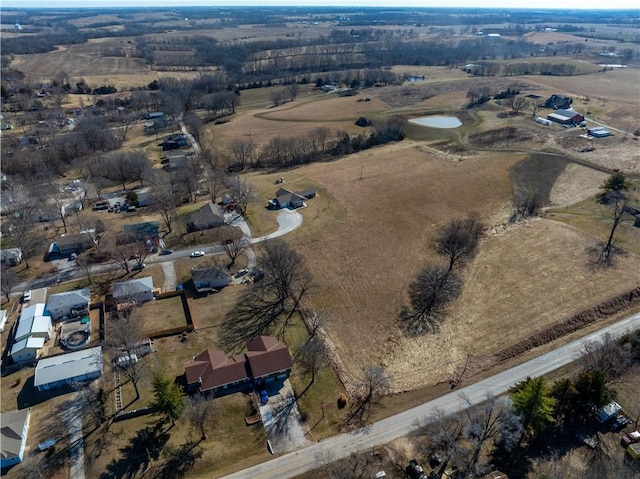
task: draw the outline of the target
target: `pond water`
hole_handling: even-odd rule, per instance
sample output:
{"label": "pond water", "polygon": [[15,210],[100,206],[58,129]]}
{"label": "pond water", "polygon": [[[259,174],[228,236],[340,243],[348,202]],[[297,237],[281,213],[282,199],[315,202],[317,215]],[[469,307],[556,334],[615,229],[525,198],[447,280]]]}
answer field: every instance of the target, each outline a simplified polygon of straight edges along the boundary
{"label": "pond water", "polygon": [[435,128],[449,129],[456,128],[462,125],[462,123],[457,117],[453,116],[444,116],[432,115],[430,116],[420,117],[409,120],[409,123],[424,126]]}

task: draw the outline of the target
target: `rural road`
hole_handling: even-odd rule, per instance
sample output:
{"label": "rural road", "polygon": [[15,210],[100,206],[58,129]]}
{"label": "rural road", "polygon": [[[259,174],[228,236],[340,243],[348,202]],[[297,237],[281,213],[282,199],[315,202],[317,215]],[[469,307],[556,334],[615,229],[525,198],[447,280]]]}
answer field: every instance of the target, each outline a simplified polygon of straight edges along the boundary
{"label": "rural road", "polygon": [[607,333],[617,337],[630,330],[640,328],[640,312],[614,324],[515,367],[441,397],[352,432],[339,435],[287,454],[266,462],[226,476],[225,479],[284,479],[294,477],[319,467],[322,462],[338,460],[356,452],[382,445],[409,434],[416,429],[417,425],[428,422],[437,410],[448,414],[455,413],[468,407],[465,397],[474,405],[485,401],[488,393],[497,396],[506,392],[511,386],[527,377],[535,377],[547,374],[575,360],[579,354],[584,343],[599,340]]}

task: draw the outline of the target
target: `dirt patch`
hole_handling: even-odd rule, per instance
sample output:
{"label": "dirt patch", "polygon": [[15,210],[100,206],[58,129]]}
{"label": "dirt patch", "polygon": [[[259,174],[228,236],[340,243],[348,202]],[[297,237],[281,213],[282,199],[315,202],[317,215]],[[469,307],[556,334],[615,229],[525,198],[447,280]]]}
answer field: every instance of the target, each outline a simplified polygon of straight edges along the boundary
{"label": "dirt patch", "polygon": [[567,164],[567,160],[559,156],[554,156],[539,154],[534,154],[528,156],[511,169],[511,177],[513,184],[515,201],[521,201],[530,197],[535,197],[538,206],[543,206],[548,204],[551,191],[558,177],[564,170]]}
{"label": "dirt patch", "polygon": [[535,132],[528,128],[520,126],[508,126],[479,133],[469,136],[468,140],[473,146],[482,147],[507,147],[510,145],[529,142],[535,140],[542,140],[545,135],[539,132]]}

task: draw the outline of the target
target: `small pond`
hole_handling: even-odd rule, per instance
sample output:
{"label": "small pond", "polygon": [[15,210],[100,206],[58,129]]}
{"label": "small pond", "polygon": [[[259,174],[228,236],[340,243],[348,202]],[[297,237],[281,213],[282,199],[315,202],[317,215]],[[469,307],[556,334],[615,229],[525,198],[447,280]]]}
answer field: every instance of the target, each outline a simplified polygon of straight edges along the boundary
{"label": "small pond", "polygon": [[424,126],[435,128],[449,129],[456,128],[462,125],[462,123],[457,117],[453,116],[443,116],[433,115],[431,116],[420,117],[409,120],[409,123]]}

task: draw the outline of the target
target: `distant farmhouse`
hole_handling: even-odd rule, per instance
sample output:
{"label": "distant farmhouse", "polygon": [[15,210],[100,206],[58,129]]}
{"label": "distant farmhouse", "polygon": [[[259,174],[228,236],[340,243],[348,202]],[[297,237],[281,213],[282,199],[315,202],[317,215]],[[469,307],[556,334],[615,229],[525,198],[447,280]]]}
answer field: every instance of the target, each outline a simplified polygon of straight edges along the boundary
{"label": "distant farmhouse", "polygon": [[543,106],[556,110],[560,110],[569,109],[572,103],[572,99],[561,95],[556,95],[554,94],[546,100]]}
{"label": "distant farmhouse", "polygon": [[189,146],[189,143],[185,135],[181,134],[175,134],[169,136],[162,142],[160,146],[161,146],[163,151],[180,149],[181,148]]}
{"label": "distant farmhouse", "polygon": [[40,391],[50,390],[72,385],[76,383],[93,381],[101,376],[103,371],[103,367],[102,348],[100,346],[42,359],[38,363],[35,370],[34,386]]}
{"label": "distant farmhouse", "polygon": [[209,202],[189,216],[187,223],[187,229],[189,232],[203,230],[218,227],[224,225],[224,216],[219,211],[218,207],[211,202]]}
{"label": "distant farmhouse", "polygon": [[563,125],[575,125],[579,124],[584,121],[584,116],[572,109],[559,109],[552,113],[547,115],[547,119],[554,122],[559,123]]}
{"label": "distant farmhouse", "polygon": [[262,386],[277,379],[284,379],[288,377],[293,367],[293,361],[287,347],[271,336],[259,336],[247,344],[247,352],[229,359],[225,355],[223,351],[211,349],[205,350],[185,365],[185,373],[188,391],[195,392],[209,393],[220,396],[255,386]]}
{"label": "distant farmhouse", "polygon": [[2,452],[0,467],[4,469],[19,463],[22,461],[28,436],[31,409],[25,409],[4,412],[0,414],[0,440]]}

